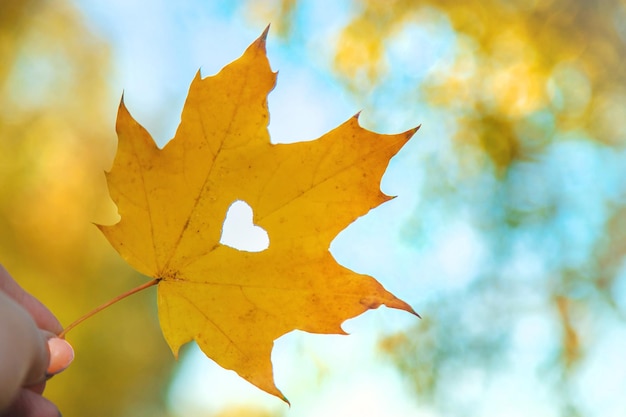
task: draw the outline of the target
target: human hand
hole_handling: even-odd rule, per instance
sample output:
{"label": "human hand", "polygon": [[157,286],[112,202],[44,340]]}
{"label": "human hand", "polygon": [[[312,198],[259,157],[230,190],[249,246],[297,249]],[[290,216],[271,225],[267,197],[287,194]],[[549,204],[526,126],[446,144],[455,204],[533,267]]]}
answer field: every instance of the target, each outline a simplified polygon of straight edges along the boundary
{"label": "human hand", "polygon": [[21,288],[0,264],[0,416],[11,417],[56,417],[60,415],[56,406],[42,396],[47,379],[69,366],[73,358],[73,350],[67,342],[54,336],[61,332],[62,326],[50,311],[40,302]]}

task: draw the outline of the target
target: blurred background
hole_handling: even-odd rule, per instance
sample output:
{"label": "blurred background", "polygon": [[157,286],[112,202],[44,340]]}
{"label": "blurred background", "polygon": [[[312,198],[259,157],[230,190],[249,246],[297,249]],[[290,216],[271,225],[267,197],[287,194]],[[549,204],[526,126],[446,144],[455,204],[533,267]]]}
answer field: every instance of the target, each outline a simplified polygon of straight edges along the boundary
{"label": "blurred background", "polygon": [[626,135],[621,125],[626,119],[626,2],[622,0],[481,0],[243,1],[3,0],[0,5],[0,260],[22,285],[49,306],[66,325],[99,304],[148,280],[129,269],[92,224],[117,222],[116,209],[108,197],[103,171],[110,167],[116,147],[115,116],[122,91],[128,108],[162,146],[174,134],[190,81],[199,67],[205,77],[239,56],[270,22],[268,53],[273,69],[279,71],[278,85],[269,98],[272,140],[282,142],[316,138],[361,110],[361,125],[388,134],[422,125],[421,129],[391,162],[381,189],[398,197],[353,223],[332,242],[332,252],[342,265],[373,276],[416,309],[424,319],[380,308],[344,324],[350,336],[324,336],[293,332],[277,341],[273,359],[277,384],[292,402],[291,409],[212,363],[191,344],[176,363],[163,340],[157,319],[155,292],[151,288],[100,313],[69,333],[77,353],[72,368],[50,381],[47,393],[66,416],[268,417],[289,416],[622,416],[626,405]]}

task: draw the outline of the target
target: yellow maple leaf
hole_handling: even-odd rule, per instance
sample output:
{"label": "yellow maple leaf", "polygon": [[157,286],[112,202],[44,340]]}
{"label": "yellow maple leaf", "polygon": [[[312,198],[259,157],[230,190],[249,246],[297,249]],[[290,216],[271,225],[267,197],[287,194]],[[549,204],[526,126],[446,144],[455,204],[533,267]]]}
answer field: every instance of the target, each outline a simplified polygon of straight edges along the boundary
{"label": "yellow maple leaf", "polygon": [[[336,263],[329,251],[329,244],[339,232],[358,217],[389,199],[378,187],[389,160],[413,134],[416,129],[397,135],[381,135],[360,128],[356,116],[315,141],[287,144],[271,144],[267,129],[269,118],[266,97],[275,85],[276,74],[271,71],[265,52],[266,31],[240,57],[215,76],[202,79],[198,73],[190,87],[176,135],[163,149],[159,149],[147,131],[133,119],[121,100],[116,128],[119,136],[118,151],[107,179],[111,197],[117,205],[121,220],[113,226],[99,226],[108,240],[128,263],[142,273],[158,280],[158,309],[163,335],[176,357],[181,346],[194,339],[205,354],[226,369],[230,369],[261,389],[287,401],[274,384],[271,357],[274,340],[295,329],[316,333],[343,334],[341,323],[381,304],[415,313],[410,306],[384,289],[374,278],[356,273]],[[268,231],[270,246],[262,252],[243,252],[220,243],[222,225],[229,206],[240,199],[253,207],[255,224]]]}

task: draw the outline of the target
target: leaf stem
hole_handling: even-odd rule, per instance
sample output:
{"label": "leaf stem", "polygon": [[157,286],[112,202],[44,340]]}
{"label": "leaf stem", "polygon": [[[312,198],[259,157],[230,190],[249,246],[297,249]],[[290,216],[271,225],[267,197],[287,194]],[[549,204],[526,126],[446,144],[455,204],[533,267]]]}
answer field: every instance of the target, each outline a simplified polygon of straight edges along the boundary
{"label": "leaf stem", "polygon": [[81,317],[66,327],[62,332],[58,334],[58,337],[63,339],[69,331],[85,320],[89,318],[102,310],[123,299],[131,295],[141,291],[147,288],[152,286],[157,285],[160,280],[159,278],[156,278],[124,293],[119,295],[105,303],[97,307]]}

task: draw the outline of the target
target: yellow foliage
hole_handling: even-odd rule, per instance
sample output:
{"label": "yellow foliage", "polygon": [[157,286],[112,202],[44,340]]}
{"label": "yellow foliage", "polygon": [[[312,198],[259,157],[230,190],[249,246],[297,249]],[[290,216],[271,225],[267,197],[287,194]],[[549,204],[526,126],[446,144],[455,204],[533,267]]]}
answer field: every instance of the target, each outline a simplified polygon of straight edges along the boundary
{"label": "yellow foliage", "polygon": [[[529,156],[524,151],[516,153],[501,150],[528,149],[518,134],[511,136],[507,132],[523,130],[527,119],[537,112],[550,112],[558,124],[556,128],[563,131],[579,130],[587,132],[592,139],[613,145],[623,145],[624,137],[618,127],[624,115],[623,104],[626,88],[622,70],[623,43],[615,17],[624,12],[623,2],[615,0],[597,3],[569,0],[559,0],[546,2],[482,0],[459,1],[453,0],[362,0],[352,9],[349,21],[341,28],[335,41],[332,68],[347,86],[361,97],[367,97],[392,70],[386,51],[393,36],[405,28],[429,23],[435,17],[448,21],[455,32],[455,56],[453,62],[446,62],[436,68],[421,85],[407,85],[406,89],[415,93],[407,96],[416,98],[425,91],[429,104],[441,106],[450,113],[455,111],[462,122],[457,137],[460,159],[467,152],[467,143],[487,155],[498,173],[504,174],[512,162]],[[499,138],[487,127],[479,127],[478,132],[490,132],[490,138],[476,138],[477,133],[465,128],[478,126],[486,120],[510,127]],[[576,74],[568,79],[571,73],[562,68],[573,68]],[[410,52],[419,57],[420,49]]]}
{"label": "yellow foliage", "polygon": [[[343,334],[341,322],[381,305],[413,312],[412,308],[385,290],[375,279],[349,270],[336,263],[329,251],[330,241],[353,220],[389,199],[378,187],[389,160],[412,135],[416,129],[396,135],[380,135],[359,127],[356,116],[315,141],[290,144],[271,144],[267,128],[269,117],[266,96],[274,87],[276,76],[271,70],[265,52],[265,34],[248,48],[242,57],[225,67],[218,75],[202,79],[198,75],[193,79],[176,136],[160,150],[146,130],[133,119],[122,102],[117,123],[119,146],[112,169],[107,176],[110,192],[122,219],[115,225],[100,228],[117,251],[137,270],[158,280],[158,307],[162,331],[175,356],[182,345],[194,339],[207,356],[271,394],[286,399],[274,385],[271,356],[274,340],[293,330]],[[240,199],[253,206],[255,222],[269,233],[270,247],[262,252],[243,252],[219,243],[224,219],[229,206]]]}

